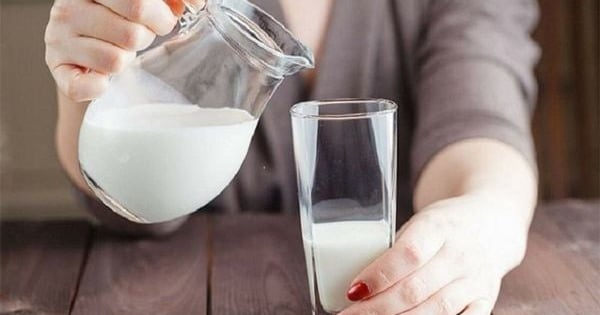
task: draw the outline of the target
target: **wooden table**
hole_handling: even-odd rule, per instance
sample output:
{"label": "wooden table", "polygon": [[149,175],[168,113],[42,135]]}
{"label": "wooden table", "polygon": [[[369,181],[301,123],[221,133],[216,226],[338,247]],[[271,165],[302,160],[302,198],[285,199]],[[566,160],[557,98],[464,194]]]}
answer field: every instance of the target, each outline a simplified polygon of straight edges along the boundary
{"label": "wooden table", "polygon": [[[1,228],[1,272],[0,313],[5,314],[230,314],[309,314],[310,306],[299,224],[297,217],[268,215],[210,216],[199,214],[174,235],[161,239],[131,239],[115,236],[101,229],[79,221],[55,222],[3,222]],[[539,207],[533,224],[528,253],[523,264],[506,277],[494,315],[522,314],[533,315],[600,314],[600,202],[564,201]]]}

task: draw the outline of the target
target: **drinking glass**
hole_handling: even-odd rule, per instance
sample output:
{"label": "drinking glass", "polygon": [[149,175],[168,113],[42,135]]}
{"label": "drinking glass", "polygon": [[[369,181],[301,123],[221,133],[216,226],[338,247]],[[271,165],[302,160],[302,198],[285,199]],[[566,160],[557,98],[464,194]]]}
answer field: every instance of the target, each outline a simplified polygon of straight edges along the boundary
{"label": "drinking glass", "polygon": [[359,100],[346,100],[313,101],[296,104],[291,109],[294,152],[297,172],[301,223],[313,314],[336,314],[352,303],[346,298],[346,291],[351,287],[351,282],[358,273],[393,244],[395,228],[396,182],[396,104],[387,100],[379,99]]}

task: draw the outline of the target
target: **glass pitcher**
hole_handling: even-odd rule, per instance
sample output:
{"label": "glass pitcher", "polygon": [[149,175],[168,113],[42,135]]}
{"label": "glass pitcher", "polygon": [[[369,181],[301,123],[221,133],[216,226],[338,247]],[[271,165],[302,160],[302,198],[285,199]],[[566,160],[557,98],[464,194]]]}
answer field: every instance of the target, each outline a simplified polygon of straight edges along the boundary
{"label": "glass pitcher", "polygon": [[139,53],[134,63],[118,75],[113,76],[106,92],[89,105],[82,124],[79,141],[79,160],[83,176],[94,193],[116,213],[132,221],[143,223],[163,222],[190,213],[204,206],[219,194],[233,178],[241,166],[259,118],[266,104],[283,78],[313,65],[312,53],[271,16],[249,2],[242,0],[210,0],[201,7],[186,4],[186,10],[171,34],[156,41],[151,48]]}

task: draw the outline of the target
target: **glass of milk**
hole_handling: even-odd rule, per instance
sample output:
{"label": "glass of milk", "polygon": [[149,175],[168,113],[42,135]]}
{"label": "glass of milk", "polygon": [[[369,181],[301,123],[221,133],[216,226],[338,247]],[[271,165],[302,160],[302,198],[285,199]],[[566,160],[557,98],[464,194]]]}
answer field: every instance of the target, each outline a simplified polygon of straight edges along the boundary
{"label": "glass of milk", "polygon": [[185,13],[171,34],[156,41],[151,48],[139,53],[135,61],[120,74],[113,76],[106,92],[88,107],[81,128],[79,140],[79,160],[83,176],[94,193],[117,214],[137,223],[151,223],[167,221],[190,213],[206,205],[226,187],[236,174],[245,157],[258,120],[272,94],[285,77],[313,65],[313,54],[277,21],[254,4],[243,0],[209,0],[203,8],[186,5]]}
{"label": "glass of milk", "polygon": [[395,229],[396,185],[396,104],[387,100],[375,99],[371,100],[341,100],[304,102],[294,105],[291,110],[294,151],[298,180],[300,215],[313,314],[336,314],[352,303],[345,296],[356,274],[393,245]]}

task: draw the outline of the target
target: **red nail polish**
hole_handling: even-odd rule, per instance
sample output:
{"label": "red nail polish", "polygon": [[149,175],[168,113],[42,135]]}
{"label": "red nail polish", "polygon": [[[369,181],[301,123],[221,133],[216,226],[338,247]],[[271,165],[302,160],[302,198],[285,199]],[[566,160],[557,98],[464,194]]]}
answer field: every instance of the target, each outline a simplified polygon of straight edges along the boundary
{"label": "red nail polish", "polygon": [[363,299],[370,295],[370,290],[368,286],[364,282],[360,281],[351,286],[351,287],[347,292],[347,298],[351,301],[358,301]]}
{"label": "red nail polish", "polygon": [[182,16],[185,10],[185,3],[181,0],[166,0],[167,5],[171,8],[171,10],[175,16],[180,17]]}

